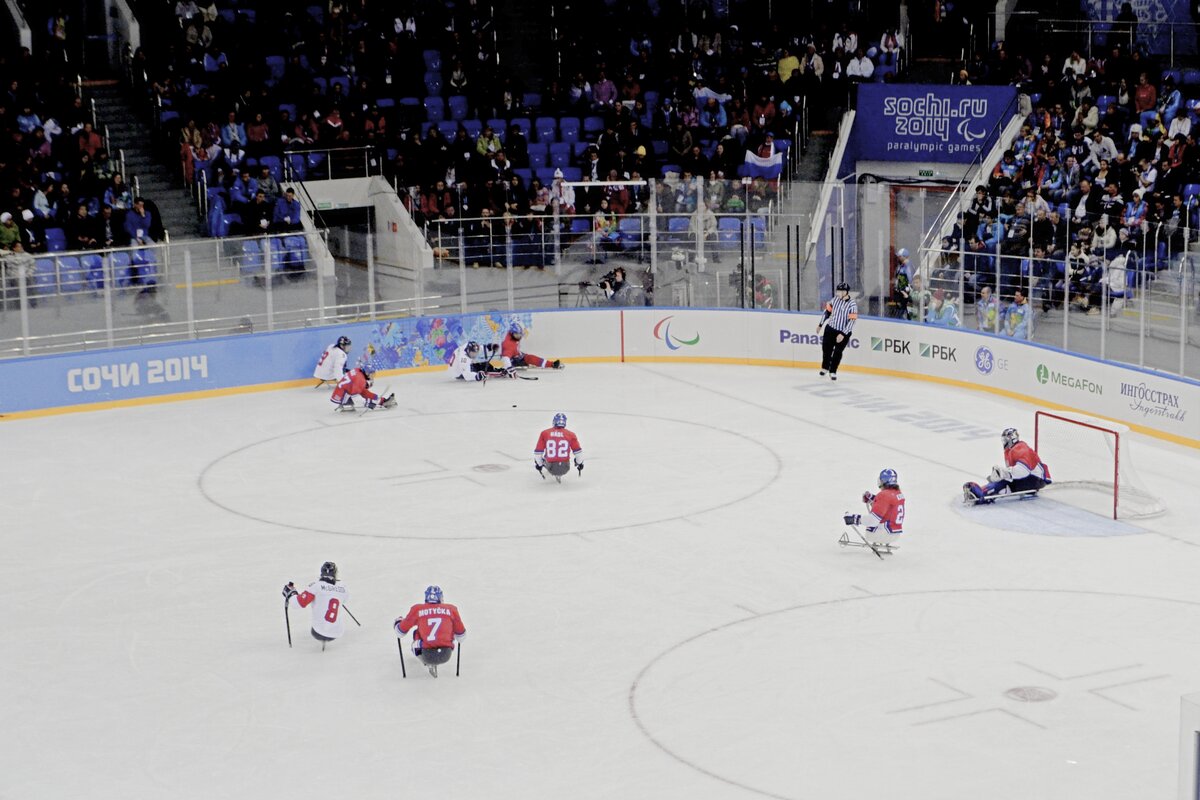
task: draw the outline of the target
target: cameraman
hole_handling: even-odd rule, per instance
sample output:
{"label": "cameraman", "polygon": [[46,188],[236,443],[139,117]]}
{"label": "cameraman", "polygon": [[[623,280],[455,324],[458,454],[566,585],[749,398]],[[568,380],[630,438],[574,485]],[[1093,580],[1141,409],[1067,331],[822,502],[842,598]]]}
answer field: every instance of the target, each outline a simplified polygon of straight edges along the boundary
{"label": "cameraman", "polygon": [[634,289],[626,280],[627,276],[624,267],[617,267],[601,278],[599,286],[612,306],[629,306],[634,305]]}

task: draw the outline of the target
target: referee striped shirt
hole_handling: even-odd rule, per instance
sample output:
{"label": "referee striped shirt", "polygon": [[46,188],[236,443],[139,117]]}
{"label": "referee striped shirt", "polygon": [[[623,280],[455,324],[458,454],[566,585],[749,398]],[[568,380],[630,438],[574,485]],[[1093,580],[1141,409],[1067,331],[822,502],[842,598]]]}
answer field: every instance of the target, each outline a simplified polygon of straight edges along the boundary
{"label": "referee striped shirt", "polygon": [[856,301],[852,298],[843,299],[835,295],[825,306],[825,320],[830,327],[839,332],[847,335],[851,333],[858,315]]}

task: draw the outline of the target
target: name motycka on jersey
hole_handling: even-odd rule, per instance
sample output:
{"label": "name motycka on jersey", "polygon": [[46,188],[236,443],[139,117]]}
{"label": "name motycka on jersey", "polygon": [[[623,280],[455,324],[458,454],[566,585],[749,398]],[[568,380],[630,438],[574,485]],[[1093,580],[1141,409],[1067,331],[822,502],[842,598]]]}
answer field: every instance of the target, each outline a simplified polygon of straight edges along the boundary
{"label": "name motycka on jersey", "polygon": [[448,608],[444,606],[439,605],[428,608],[420,609],[418,612],[418,617],[423,617],[433,615],[438,615],[453,616],[453,612]]}

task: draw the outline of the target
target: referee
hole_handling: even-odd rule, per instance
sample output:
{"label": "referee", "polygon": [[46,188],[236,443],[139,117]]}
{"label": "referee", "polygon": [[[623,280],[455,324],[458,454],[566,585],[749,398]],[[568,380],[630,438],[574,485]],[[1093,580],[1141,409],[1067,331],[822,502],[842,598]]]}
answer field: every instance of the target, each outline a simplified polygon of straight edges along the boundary
{"label": "referee", "polygon": [[826,303],[823,317],[817,327],[818,333],[825,326],[822,342],[822,364],[819,375],[823,377],[828,372],[831,380],[837,380],[837,372],[843,353],[849,342],[854,323],[857,318],[857,306],[855,300],[850,298],[850,287],[848,283],[842,282],[837,284],[834,297]]}

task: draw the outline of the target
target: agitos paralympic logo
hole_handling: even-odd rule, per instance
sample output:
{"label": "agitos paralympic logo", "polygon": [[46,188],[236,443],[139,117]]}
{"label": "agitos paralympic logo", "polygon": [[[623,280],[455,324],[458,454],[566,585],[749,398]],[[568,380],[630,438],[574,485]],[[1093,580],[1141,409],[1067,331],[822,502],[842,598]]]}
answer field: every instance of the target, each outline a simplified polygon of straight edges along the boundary
{"label": "agitos paralympic logo", "polygon": [[683,339],[676,336],[672,336],[670,322],[674,316],[668,316],[659,321],[655,326],[653,332],[654,338],[661,340],[672,350],[677,350],[684,346],[694,346],[698,344],[700,340],[700,335],[698,331],[692,339]]}

